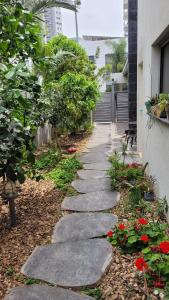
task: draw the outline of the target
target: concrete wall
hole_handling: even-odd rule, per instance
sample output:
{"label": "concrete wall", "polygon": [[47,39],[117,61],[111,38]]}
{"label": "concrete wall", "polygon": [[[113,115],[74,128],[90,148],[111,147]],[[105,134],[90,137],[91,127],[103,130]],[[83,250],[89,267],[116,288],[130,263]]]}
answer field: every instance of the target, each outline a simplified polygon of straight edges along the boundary
{"label": "concrete wall", "polygon": [[160,197],[166,196],[169,204],[169,124],[165,124],[156,119],[150,120],[149,116],[146,114],[145,103],[146,99],[160,92],[160,66],[161,54],[160,41],[164,36],[165,32],[169,31],[167,28],[169,24],[169,0],[138,0],[138,79],[138,103],[137,107],[138,121],[138,150],[142,153],[144,162],[149,161],[149,173],[157,179],[157,191]]}

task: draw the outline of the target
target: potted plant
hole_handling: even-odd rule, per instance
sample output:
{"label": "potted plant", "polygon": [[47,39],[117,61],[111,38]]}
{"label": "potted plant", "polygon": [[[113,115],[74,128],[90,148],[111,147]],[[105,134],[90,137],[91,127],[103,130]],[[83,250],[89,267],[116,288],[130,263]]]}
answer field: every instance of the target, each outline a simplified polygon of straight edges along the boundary
{"label": "potted plant", "polygon": [[166,113],[167,118],[169,121],[169,94],[163,94],[165,93],[159,95],[159,105],[161,112],[165,111]]}

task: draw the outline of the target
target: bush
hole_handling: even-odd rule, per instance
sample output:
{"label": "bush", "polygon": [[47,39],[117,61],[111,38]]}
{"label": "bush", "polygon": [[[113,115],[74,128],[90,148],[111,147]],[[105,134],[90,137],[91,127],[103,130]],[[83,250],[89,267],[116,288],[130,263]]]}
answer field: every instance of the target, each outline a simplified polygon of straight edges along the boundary
{"label": "bush", "polygon": [[144,178],[144,174],[143,170],[142,165],[134,163],[132,164],[124,164],[124,163],[120,161],[120,157],[116,154],[115,154],[109,158],[109,162],[110,161],[112,165],[110,170],[108,171],[108,175],[110,175],[111,179],[111,184],[113,189],[118,189],[124,185],[126,185],[126,182],[131,182],[132,184],[134,180],[134,184],[136,180],[138,180]]}
{"label": "bush", "polygon": [[59,161],[61,157],[60,153],[59,151],[55,149],[52,149],[47,152],[48,153],[44,153],[37,159],[36,160],[34,166],[34,168],[38,170],[42,170],[46,168],[50,168],[56,165]]}
{"label": "bush", "polygon": [[74,180],[75,174],[77,170],[82,168],[82,164],[75,158],[68,158],[61,161],[56,168],[49,173],[47,174],[47,178],[53,180],[57,188],[58,188],[64,191],[67,191],[68,188],[70,183]]}
{"label": "bush", "polygon": [[143,218],[139,218],[141,219],[131,221],[127,225],[123,224],[119,224],[115,229],[113,233],[112,231],[108,233],[108,239],[114,247],[115,246],[119,246],[123,251],[131,253],[139,251],[145,248],[147,248],[147,246],[156,245],[160,242],[161,242],[167,238],[167,235],[166,230],[169,228],[167,224],[156,223],[152,222],[149,223],[148,220],[147,220]]}

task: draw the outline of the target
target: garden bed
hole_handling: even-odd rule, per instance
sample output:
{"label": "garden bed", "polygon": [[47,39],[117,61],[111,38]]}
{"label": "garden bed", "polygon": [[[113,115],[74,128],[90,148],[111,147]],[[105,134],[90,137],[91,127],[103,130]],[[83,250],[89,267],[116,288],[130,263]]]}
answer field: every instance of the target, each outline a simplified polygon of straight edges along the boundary
{"label": "garden bed", "polygon": [[[62,216],[60,205],[65,194],[64,187],[61,189],[56,188],[56,184],[54,180],[48,179],[41,180],[38,182],[28,179],[20,188],[18,195],[15,201],[16,205],[17,219],[17,226],[12,228],[10,227],[10,223],[8,207],[4,202],[4,201],[0,196],[0,299],[4,299],[5,294],[9,291],[10,288],[24,284],[30,284],[38,282],[38,281],[27,278],[20,273],[20,269],[36,246],[50,243],[54,226]],[[86,134],[85,137],[62,138],[62,145],[66,145],[70,144],[76,146],[78,150],[82,151],[84,148],[90,134]],[[44,155],[51,151],[49,146],[45,146],[36,152],[38,159]],[[44,174],[49,173],[49,170],[57,167],[53,165],[39,171]],[[46,158],[41,160],[42,164],[46,163]],[[2,190],[2,181],[0,184],[0,190]],[[71,189],[66,192],[73,193]],[[69,186],[66,183],[66,188]]]}

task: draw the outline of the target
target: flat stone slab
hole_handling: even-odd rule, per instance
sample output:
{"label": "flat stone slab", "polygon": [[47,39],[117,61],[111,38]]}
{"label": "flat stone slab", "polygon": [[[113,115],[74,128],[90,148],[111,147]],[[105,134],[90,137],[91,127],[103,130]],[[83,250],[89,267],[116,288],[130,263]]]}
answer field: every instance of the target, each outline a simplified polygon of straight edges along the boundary
{"label": "flat stone slab", "polygon": [[35,249],[22,268],[21,272],[25,275],[32,278],[43,280],[52,284],[58,285],[62,287],[77,287],[90,286],[95,284],[100,281],[101,277],[105,272],[109,265],[112,259],[112,247],[109,242],[104,239],[92,239],[90,240],[82,240],[74,242],[73,241],[69,242],[53,244],[37,247]]}
{"label": "flat stone slab", "polygon": [[98,179],[80,180],[76,180],[71,183],[72,186],[77,192],[82,193],[86,193],[98,191],[109,190],[111,189],[111,182],[110,178],[102,178]]}
{"label": "flat stone slab", "polygon": [[74,241],[79,240],[88,239],[97,237],[101,237],[105,236],[108,231],[116,224],[118,219],[117,216],[111,215],[113,214],[103,213],[76,213],[65,216],[61,219],[60,220],[56,225],[53,232],[52,241],[53,243],[69,241],[70,240]]}
{"label": "flat stone slab", "polygon": [[110,177],[108,176],[106,171],[92,170],[79,170],[77,173],[80,179],[89,179],[89,178],[93,179],[97,179],[101,178]]}
{"label": "flat stone slab", "polygon": [[84,164],[83,167],[85,170],[101,170],[105,171],[109,169],[111,166],[111,165],[107,160],[106,162],[94,163],[89,164],[88,162],[88,164]]}
{"label": "flat stone slab", "polygon": [[72,211],[85,212],[90,212],[101,211],[105,210],[110,209],[116,206],[120,200],[120,193],[119,193],[115,191],[100,191],[96,192],[93,192],[76,196],[70,197],[65,197],[64,201],[63,201],[61,206],[62,210]]}
{"label": "flat stone slab", "polygon": [[96,152],[94,151],[87,154],[83,155],[80,155],[82,156],[78,159],[83,163],[92,163],[101,162],[103,163],[107,161],[107,157],[106,153],[102,152]]}
{"label": "flat stone slab", "polygon": [[4,300],[90,300],[95,299],[92,297],[84,296],[62,288],[52,287],[45,285],[33,285],[29,286],[24,286],[13,288],[5,298]]}

